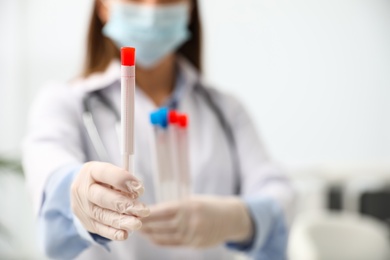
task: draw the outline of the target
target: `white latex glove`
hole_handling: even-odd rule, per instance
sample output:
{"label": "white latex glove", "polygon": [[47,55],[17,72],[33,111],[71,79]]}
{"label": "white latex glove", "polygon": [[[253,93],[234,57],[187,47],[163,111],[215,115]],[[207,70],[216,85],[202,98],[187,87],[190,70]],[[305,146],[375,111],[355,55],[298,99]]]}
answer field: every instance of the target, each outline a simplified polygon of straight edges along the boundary
{"label": "white latex glove", "polygon": [[126,240],[130,231],[140,229],[142,225],[140,219],[149,215],[150,211],[146,206],[136,200],[145,191],[142,183],[126,171],[118,167],[108,163],[96,162],[89,162],[84,165],[72,184],[71,191],[71,205],[73,212],[88,231],[102,236],[112,240]]}
{"label": "white latex glove", "polygon": [[210,247],[225,242],[244,242],[249,240],[253,234],[252,222],[248,211],[245,205],[240,199],[231,197],[198,196],[182,201],[164,203],[150,207],[151,212],[150,216],[144,219],[141,231],[156,244],[166,246],[185,246],[198,248]]}

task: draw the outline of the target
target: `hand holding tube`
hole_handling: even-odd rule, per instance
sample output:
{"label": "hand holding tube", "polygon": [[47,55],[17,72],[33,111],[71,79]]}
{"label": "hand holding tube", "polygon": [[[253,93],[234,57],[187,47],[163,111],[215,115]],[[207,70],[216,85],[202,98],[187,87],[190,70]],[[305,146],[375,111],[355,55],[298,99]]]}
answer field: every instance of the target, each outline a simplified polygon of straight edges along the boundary
{"label": "hand holding tube", "polygon": [[224,242],[246,242],[252,237],[253,231],[252,222],[248,211],[245,205],[240,199],[232,197],[197,196],[183,201],[164,203],[151,207],[151,215],[143,220],[142,232],[156,244],[166,246],[187,246],[197,248],[211,247]]}
{"label": "hand holding tube", "polygon": [[124,170],[108,163],[94,162],[89,162],[84,165],[75,179],[71,188],[71,205],[73,213],[75,214],[83,225],[89,232],[97,234],[112,240],[125,240],[128,236],[128,232],[142,228],[142,224],[140,219],[149,215],[149,209],[144,205],[136,200],[138,197],[144,193],[144,188],[141,182]]}

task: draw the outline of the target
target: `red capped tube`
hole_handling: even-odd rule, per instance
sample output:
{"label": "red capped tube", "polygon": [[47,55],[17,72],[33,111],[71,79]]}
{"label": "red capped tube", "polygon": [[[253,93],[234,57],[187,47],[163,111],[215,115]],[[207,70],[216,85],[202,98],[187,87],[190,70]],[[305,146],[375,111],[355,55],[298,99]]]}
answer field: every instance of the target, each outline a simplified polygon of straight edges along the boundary
{"label": "red capped tube", "polygon": [[121,50],[121,118],[121,144],[122,162],[123,168],[131,174],[134,174],[134,140],[135,96],[135,48],[129,47],[122,47]]}
{"label": "red capped tube", "polygon": [[121,60],[122,66],[135,66],[135,48],[131,47],[122,47],[121,50]]}

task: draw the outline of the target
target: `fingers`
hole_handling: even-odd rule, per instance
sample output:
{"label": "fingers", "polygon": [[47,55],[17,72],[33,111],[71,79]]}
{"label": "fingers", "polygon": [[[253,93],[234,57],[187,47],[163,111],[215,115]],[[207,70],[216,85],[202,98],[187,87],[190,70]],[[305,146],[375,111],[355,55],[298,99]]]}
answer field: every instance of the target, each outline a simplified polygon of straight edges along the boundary
{"label": "fingers", "polygon": [[181,207],[180,206],[180,202],[167,202],[169,203],[164,203],[153,206],[150,207],[150,215],[146,218],[144,220],[144,224],[153,222],[160,221],[168,220],[174,217],[178,214]]}
{"label": "fingers", "polygon": [[151,223],[147,225],[143,225],[141,230],[143,234],[147,236],[154,243],[163,246],[178,246],[183,244],[183,238],[185,234],[184,230],[180,229],[180,223],[175,219],[168,221],[162,221]]}
{"label": "fingers", "polygon": [[74,213],[80,220],[83,225],[91,232],[96,233],[112,240],[125,240],[128,236],[128,231],[132,231],[140,229],[142,224],[138,218],[146,217],[149,213],[149,209],[141,203],[134,200],[143,193],[144,189],[142,183],[136,178],[120,168],[107,163],[93,162],[85,164],[76,179],[72,185],[71,194],[72,192],[71,201],[72,209]]}
{"label": "fingers", "polygon": [[147,234],[173,234],[179,232],[180,228],[179,225],[181,224],[176,220],[178,219],[171,219],[173,220],[165,221],[161,221],[144,223],[143,222],[142,231],[143,232]]}
{"label": "fingers", "polygon": [[175,219],[171,221],[165,222],[160,222],[153,225],[146,226],[148,227],[143,226],[141,231],[154,243],[163,246],[175,246],[190,245],[190,240],[192,236],[188,232],[188,227],[185,227],[185,223]]}
{"label": "fingers", "polygon": [[[151,221],[148,217],[148,221],[143,222],[143,225],[141,231],[150,239],[156,244],[164,246],[175,246],[184,245],[187,239],[184,238],[188,235],[188,226],[189,224],[187,220],[183,219],[183,214],[179,211],[175,211],[173,209],[174,207],[169,206],[167,211],[163,211],[167,214],[161,214],[159,209],[157,214],[160,218],[157,220],[155,219]],[[171,215],[174,211],[176,214]]]}
{"label": "fingers", "polygon": [[172,234],[155,234],[151,235],[148,235],[148,238],[154,243],[161,246],[179,246],[184,245],[182,237],[180,235]]}
{"label": "fingers", "polygon": [[113,187],[113,188],[129,194],[135,193],[139,196],[143,194],[144,188],[141,182],[133,175],[122,169],[118,167],[108,163],[98,162],[91,162],[84,165],[85,169],[83,170],[89,171],[93,179],[97,182],[105,184]]}
{"label": "fingers", "polygon": [[111,189],[101,185],[95,183],[90,186],[88,194],[88,198],[90,202],[97,205],[102,208],[106,209],[123,214],[127,214],[134,215],[140,217],[146,217],[150,214],[150,210],[142,203],[138,201],[133,200],[124,194]]}
{"label": "fingers", "polygon": [[91,207],[92,216],[91,216],[95,221],[118,230],[123,230],[132,231],[140,229],[142,225],[141,221],[137,218],[132,216],[125,215],[105,209],[95,205],[91,205],[90,208]]}
{"label": "fingers", "polygon": [[126,240],[128,237],[128,232],[124,230],[117,229],[100,223],[98,221],[94,221],[93,224],[96,231],[96,233],[97,233],[102,236],[111,240],[120,241]]}

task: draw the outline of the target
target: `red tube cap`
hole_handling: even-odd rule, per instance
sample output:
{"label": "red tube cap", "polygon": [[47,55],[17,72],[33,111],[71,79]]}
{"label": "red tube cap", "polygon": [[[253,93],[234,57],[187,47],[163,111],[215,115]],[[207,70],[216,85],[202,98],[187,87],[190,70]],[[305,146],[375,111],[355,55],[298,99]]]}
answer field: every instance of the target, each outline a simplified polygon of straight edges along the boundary
{"label": "red tube cap", "polygon": [[183,114],[181,115],[180,115],[178,119],[178,123],[180,127],[185,128],[188,126],[188,119],[187,115]]}
{"label": "red tube cap", "polygon": [[168,122],[171,124],[176,124],[178,122],[179,116],[177,112],[173,110],[171,110],[168,115]]}
{"label": "red tube cap", "polygon": [[121,50],[121,62],[123,66],[134,66],[135,64],[135,48],[131,47],[122,47]]}

